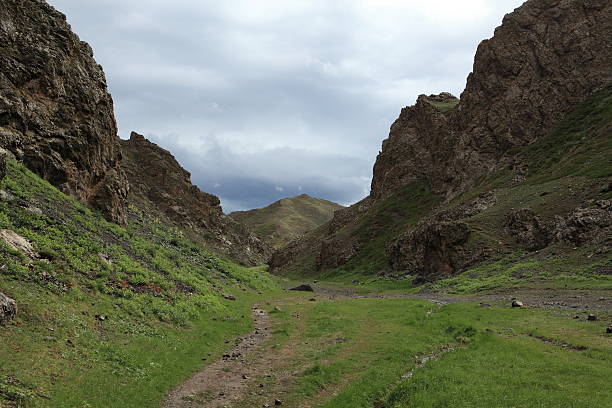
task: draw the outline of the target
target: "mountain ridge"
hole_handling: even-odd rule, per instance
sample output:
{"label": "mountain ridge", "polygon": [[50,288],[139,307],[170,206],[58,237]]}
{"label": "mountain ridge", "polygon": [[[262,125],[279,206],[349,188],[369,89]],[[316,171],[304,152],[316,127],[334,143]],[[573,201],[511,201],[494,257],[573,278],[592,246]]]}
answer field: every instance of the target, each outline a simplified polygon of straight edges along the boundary
{"label": "mountain ridge", "polygon": [[[597,0],[567,1],[530,0],[505,17],[492,38],[479,44],[474,61],[474,71],[469,75],[466,88],[459,99],[447,93],[419,96],[415,105],[402,109],[399,117],[393,124],[374,165],[371,194],[358,203],[336,212],[330,222],[274,254],[270,262],[271,269],[278,274],[301,275],[385,274],[400,271],[427,280],[451,276],[483,261],[499,258],[518,248],[508,241],[502,225],[507,214],[497,214],[492,220],[494,227],[466,224],[464,220],[501,208],[495,189],[509,189],[526,185],[541,177],[543,162],[551,169],[556,164],[546,158],[548,153],[558,152],[558,159],[571,155],[575,131],[580,133],[597,163],[602,168],[598,172],[591,168],[583,171],[605,180],[610,166],[605,159],[610,147],[606,144],[605,129],[583,121],[583,128],[555,133],[555,128],[576,110],[595,109],[591,119],[605,123],[612,73],[609,62],[612,57],[612,3]],[[601,198],[587,177],[581,181],[581,192],[573,189],[567,200],[573,208],[550,205],[559,210],[555,216],[563,218],[578,210],[584,200]],[[392,255],[403,251],[421,262],[395,262]],[[537,151],[532,148],[543,144],[551,147]],[[593,103],[584,102],[599,92]],[[400,239],[412,233],[413,239]],[[533,201],[524,199],[522,205]]]}
{"label": "mountain ridge", "polygon": [[246,225],[270,245],[275,248],[280,248],[292,240],[319,226],[332,218],[334,212],[344,207],[331,201],[313,197],[307,194],[301,194],[296,196],[283,198],[265,207],[250,210],[231,212],[229,216]]}

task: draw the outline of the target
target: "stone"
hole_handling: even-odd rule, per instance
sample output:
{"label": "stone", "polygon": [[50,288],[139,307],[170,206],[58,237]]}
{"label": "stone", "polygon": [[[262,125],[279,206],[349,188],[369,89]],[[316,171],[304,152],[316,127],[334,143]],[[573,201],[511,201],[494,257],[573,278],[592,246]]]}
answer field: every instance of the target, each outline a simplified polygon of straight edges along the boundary
{"label": "stone", "polygon": [[314,292],[314,291],[313,287],[309,284],[302,284],[298,286],[290,289],[292,291],[299,291],[310,292]]}
{"label": "stone", "polygon": [[587,320],[590,321],[595,321],[597,320],[597,316],[594,314],[590,314],[587,316]]}
{"label": "stone", "polygon": [[283,405],[283,402],[281,400],[277,399],[276,398],[274,404],[275,406],[279,406]]}
{"label": "stone", "polygon": [[15,199],[15,197],[10,193],[4,190],[0,190],[0,201],[11,201]]}
{"label": "stone", "polygon": [[235,301],[236,299],[236,297],[232,295],[228,294],[222,294],[222,297],[227,300]]}
{"label": "stone", "polygon": [[4,229],[0,231],[0,240],[1,240],[14,250],[21,252],[31,258],[38,258],[39,254],[35,250],[32,244],[25,238],[11,230]]}
{"label": "stone", "polygon": [[7,323],[11,320],[14,319],[18,311],[16,301],[10,298],[4,294],[0,292],[0,325],[3,325]]}
{"label": "stone", "polygon": [[610,326],[606,328],[606,333],[608,334],[612,334],[612,326]]}
{"label": "stone", "polygon": [[57,187],[63,192],[86,202],[90,207],[101,210],[107,218],[124,224],[128,183],[120,168],[121,154],[112,98],[108,92],[104,72],[94,59],[92,48],[72,32],[65,16],[44,1],[28,0],[3,0],[0,12],[0,111],[0,148],[11,153],[31,170]]}
{"label": "stone", "polygon": [[519,308],[524,307],[524,303],[518,300],[513,300],[511,305],[512,305],[513,308]]}

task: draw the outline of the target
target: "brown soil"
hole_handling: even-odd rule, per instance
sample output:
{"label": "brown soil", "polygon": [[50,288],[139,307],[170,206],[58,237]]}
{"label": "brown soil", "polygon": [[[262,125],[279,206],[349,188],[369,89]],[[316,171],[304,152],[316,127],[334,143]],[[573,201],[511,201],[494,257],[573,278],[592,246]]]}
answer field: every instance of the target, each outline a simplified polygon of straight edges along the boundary
{"label": "brown soil", "polygon": [[245,337],[236,339],[237,345],[219,360],[201,370],[175,390],[166,399],[162,407],[169,408],[206,407],[214,408],[227,406],[240,399],[249,386],[253,382],[254,372],[247,364],[248,360],[260,357],[263,343],[271,336],[271,326],[268,314],[255,306],[252,313],[255,326],[254,330]]}

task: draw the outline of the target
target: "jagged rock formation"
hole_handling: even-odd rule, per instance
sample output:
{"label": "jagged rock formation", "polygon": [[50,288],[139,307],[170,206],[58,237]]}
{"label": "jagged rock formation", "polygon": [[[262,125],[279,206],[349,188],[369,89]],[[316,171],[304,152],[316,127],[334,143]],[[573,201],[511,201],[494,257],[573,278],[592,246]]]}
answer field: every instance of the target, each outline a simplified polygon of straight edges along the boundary
{"label": "jagged rock formation", "polygon": [[88,203],[94,208],[102,210],[108,218],[120,223],[125,221],[125,200],[128,188],[127,180],[119,166],[121,156],[112,100],[108,92],[105,77],[101,67],[94,61],[92,49],[72,32],[65,16],[41,0],[3,0],[0,10],[0,147],[9,150],[32,170],[65,192]]}
{"label": "jagged rock formation", "polygon": [[[477,187],[484,192],[482,183],[496,174],[510,173],[509,182],[521,183],[534,173],[533,165],[539,171],[562,159],[562,153],[555,159],[546,159],[552,152],[572,149],[571,143],[565,146],[562,137],[572,137],[579,132],[601,141],[587,148],[605,150],[606,132],[609,141],[610,123],[589,121],[590,112],[596,112],[605,121],[602,105],[589,106],[561,131],[559,138],[539,147],[539,152],[525,151],[552,134],[557,124],[586,99],[612,84],[612,3],[604,0],[530,0],[507,16],[492,38],[481,43],[477,50],[473,69],[460,100],[449,94],[421,95],[414,106],[404,108],[392,127],[375,164],[370,196],[361,202],[337,213],[331,222],[303,239],[274,254],[271,263],[272,271],[313,273],[339,267],[361,270],[352,262],[362,254],[380,256],[380,246],[386,241],[386,264],[396,270],[407,270],[427,280],[452,274],[482,260],[510,250],[514,244],[533,251],[552,243],[554,234],[568,236],[549,225],[554,221],[523,211],[510,213],[503,203],[497,203],[498,208],[486,210],[496,203],[475,203],[465,206],[461,197]],[[400,198],[416,203],[423,200],[414,189],[412,198],[401,191],[408,186],[424,180],[440,200],[431,204],[430,215],[409,221],[383,209]],[[555,208],[558,223],[563,224],[585,199],[596,196],[594,189],[585,187],[582,191],[572,191],[566,208]],[[606,216],[599,212],[586,217],[600,230],[605,230]],[[395,229],[400,223],[404,231],[396,235],[382,232]],[[370,244],[377,237],[377,248]],[[605,152],[601,159],[605,168]]]}
{"label": "jagged rock formation", "polygon": [[218,197],[201,191],[198,187],[192,184],[190,173],[183,169],[170,152],[159,147],[139,134],[132,132],[130,139],[121,143],[124,156],[122,166],[130,182],[129,202],[150,215],[160,216],[176,225],[186,228],[194,233],[193,238],[201,240],[244,264],[255,265],[265,263],[271,254],[271,249],[243,225],[224,215]]}
{"label": "jagged rock formation", "polygon": [[428,97],[421,95],[414,106],[403,109],[398,119],[394,124],[374,167],[371,196],[375,198],[386,197],[399,187],[414,179],[428,179],[434,190],[451,198],[473,186],[479,177],[506,166],[514,161],[513,147],[526,145],[542,137],[575,106],[595,91],[601,89],[612,81],[612,69],[609,62],[612,57],[612,4],[605,0],[530,0],[510,14],[506,15],[501,26],[496,29],[494,37],[481,43],[476,53],[473,71],[468,78],[467,86],[455,108],[451,109],[453,100],[450,94]]}
{"label": "jagged rock formation", "polygon": [[335,203],[305,194],[294,197],[282,199],[266,207],[247,211],[237,211],[228,215],[234,219],[246,225],[262,239],[275,248],[279,248],[330,220],[334,216],[334,212],[345,208]]}

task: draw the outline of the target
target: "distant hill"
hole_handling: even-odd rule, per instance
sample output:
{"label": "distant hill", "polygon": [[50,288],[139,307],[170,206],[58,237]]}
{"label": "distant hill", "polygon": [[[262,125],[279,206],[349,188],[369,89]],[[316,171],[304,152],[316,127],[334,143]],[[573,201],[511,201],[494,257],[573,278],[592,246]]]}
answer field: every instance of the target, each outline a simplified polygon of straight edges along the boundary
{"label": "distant hill", "polygon": [[275,248],[280,248],[295,239],[327,222],[332,218],[335,211],[345,207],[330,201],[312,197],[306,194],[282,199],[266,207],[247,211],[240,211],[229,214],[235,220],[246,225],[262,239]]}

